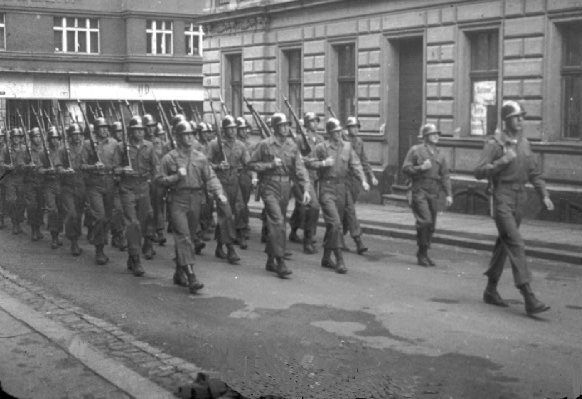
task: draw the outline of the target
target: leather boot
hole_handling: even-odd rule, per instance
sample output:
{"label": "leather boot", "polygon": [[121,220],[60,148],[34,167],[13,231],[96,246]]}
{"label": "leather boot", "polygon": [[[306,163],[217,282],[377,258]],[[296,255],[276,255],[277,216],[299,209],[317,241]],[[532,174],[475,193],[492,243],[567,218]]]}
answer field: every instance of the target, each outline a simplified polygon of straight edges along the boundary
{"label": "leather boot", "polygon": [[300,243],[302,242],[298,235],[297,234],[297,229],[292,229],[289,235],[289,241],[292,242],[296,243]]}
{"label": "leather boot", "polygon": [[227,259],[227,256],[225,252],[224,251],[222,244],[217,244],[217,246],[215,252],[215,256],[218,258],[223,259]]}
{"label": "leather boot", "polygon": [[80,256],[82,252],[82,250],[79,246],[77,240],[71,240],[71,254],[76,257]]}
{"label": "leather boot", "polygon": [[193,270],[193,265],[188,265],[186,266],[187,272],[188,285],[189,293],[192,294],[196,294],[198,290],[202,289],[205,285],[198,281]]}
{"label": "leather boot", "polygon": [[179,267],[181,266],[176,265],[175,274],[174,272],[173,279],[173,283],[180,286],[187,287],[189,286],[187,273],[184,267]]}
{"label": "leather boot", "polygon": [[111,242],[111,246],[120,250],[120,251],[124,251],[127,247],[127,242],[124,234],[113,234],[112,237]]}
{"label": "leather boot", "polygon": [[13,225],[12,234],[17,235],[23,233],[22,226],[21,228],[20,223],[13,223]]}
{"label": "leather boot", "polygon": [[347,269],[344,262],[342,251],[341,249],[336,249],[335,248],[334,253],[336,257],[336,265],[335,269],[336,273],[341,274],[345,274],[347,273]]}
{"label": "leather boot", "polygon": [[278,277],[281,278],[285,278],[293,273],[292,272],[292,271],[288,269],[283,258],[279,257],[276,257],[276,272]]}
{"label": "leather boot", "polygon": [[265,267],[266,270],[270,272],[276,272],[276,264],[275,257],[271,255],[268,255],[267,261]]}
{"label": "leather boot", "polygon": [[340,234],[340,248],[344,251],[349,252],[351,251],[349,247],[346,244],[345,239],[343,234]]}
{"label": "leather boot", "polygon": [[195,254],[200,255],[202,250],[206,247],[206,243],[198,240],[199,241],[195,241],[194,244]]}
{"label": "leather boot", "polygon": [[238,234],[238,240],[240,248],[243,249],[243,250],[248,248],[248,245],[243,231],[239,229]]}
{"label": "leather boot", "polygon": [[307,235],[304,237],[303,244],[303,250],[305,254],[314,254],[318,252],[316,248],[313,243],[312,239]]}
{"label": "leather boot", "polygon": [[325,268],[335,269],[336,268],[336,264],[331,258],[332,250],[328,248],[324,248],[324,253],[321,262],[321,266]]}
{"label": "leather boot", "polygon": [[428,249],[427,248],[427,252],[425,256],[427,263],[428,261],[429,266],[434,267],[436,266],[436,263],[429,257],[428,253]]}
{"label": "leather boot", "polygon": [[145,272],[141,264],[141,262],[139,254],[135,254],[137,255],[131,255],[129,256],[132,261],[132,266],[131,270],[134,275],[134,276],[139,277],[144,276]]}
{"label": "leather boot", "polygon": [[523,296],[524,297],[526,313],[529,315],[540,313],[546,311],[551,307],[538,300],[535,296],[528,282],[519,286],[518,288]]}
{"label": "leather boot", "polygon": [[57,249],[59,246],[58,233],[54,232],[51,232],[51,249]]}
{"label": "leather boot", "polygon": [[361,239],[361,237],[357,236],[359,237],[354,237],[354,241],[356,245],[356,249],[357,253],[361,255],[362,254],[368,251],[368,247],[366,247],[363,243]]}
{"label": "leather boot", "polygon": [[237,253],[233,245],[231,244],[227,244],[227,259],[230,264],[237,264],[240,260],[240,258]]}
{"label": "leather boot", "polygon": [[427,249],[426,245],[421,245],[417,253],[417,264],[424,267],[430,267],[430,264],[427,258]]}
{"label": "leather boot", "polygon": [[509,307],[508,303],[501,297],[497,290],[497,285],[498,281],[490,278],[486,287],[483,294],[483,301],[488,304],[501,307]]}
{"label": "leather boot", "polygon": [[156,241],[160,246],[164,246],[167,241],[166,237],[164,235],[164,230],[162,229],[158,229],[156,232]]}
{"label": "leather boot", "polygon": [[156,253],[153,247],[152,239],[148,237],[146,237],[145,239],[144,237],[144,242],[142,248],[142,252],[145,258],[145,259],[149,260],[153,259],[153,258]]}
{"label": "leather boot", "polygon": [[38,226],[36,227],[32,227],[31,230],[31,240],[34,241],[38,241],[42,239],[43,237],[42,233],[40,231],[40,227]]}
{"label": "leather boot", "polygon": [[103,245],[99,245],[95,247],[96,249],[96,256],[95,260],[97,265],[104,265],[108,263],[109,259],[104,253],[103,250],[104,246]]}
{"label": "leather boot", "polygon": [[284,254],[283,258],[286,260],[288,260],[292,259],[293,253],[289,251],[286,251]]}

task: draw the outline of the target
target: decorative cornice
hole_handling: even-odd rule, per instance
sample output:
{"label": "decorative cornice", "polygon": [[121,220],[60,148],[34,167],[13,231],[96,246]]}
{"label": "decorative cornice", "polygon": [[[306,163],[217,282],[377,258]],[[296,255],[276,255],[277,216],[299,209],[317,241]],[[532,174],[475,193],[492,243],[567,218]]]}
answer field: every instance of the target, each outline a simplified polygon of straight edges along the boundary
{"label": "decorative cornice", "polygon": [[211,21],[204,23],[204,31],[209,35],[218,35],[263,30],[268,30],[270,21],[270,17],[265,14],[259,14],[257,15],[251,15],[243,17]]}

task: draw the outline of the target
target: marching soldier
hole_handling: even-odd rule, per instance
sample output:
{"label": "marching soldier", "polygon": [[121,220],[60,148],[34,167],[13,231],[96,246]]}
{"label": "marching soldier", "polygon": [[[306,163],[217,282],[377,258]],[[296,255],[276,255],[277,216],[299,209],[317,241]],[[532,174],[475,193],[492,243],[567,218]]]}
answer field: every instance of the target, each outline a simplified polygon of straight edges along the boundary
{"label": "marching soldier", "polygon": [[[319,198],[325,222],[326,228],[324,239],[324,252],[321,262],[322,267],[334,269],[337,273],[345,274],[347,270],[343,257],[341,246],[342,228],[342,222],[350,196],[348,189],[349,173],[356,173],[365,192],[370,189],[357,155],[349,142],[344,142],[341,137],[342,129],[339,121],[331,117],[326,123],[327,139],[315,147],[315,160],[311,162],[310,167],[318,170],[319,176]],[[335,254],[336,262],[331,259],[331,253]]]}
{"label": "marching soldier", "polygon": [[28,155],[26,147],[22,142],[24,134],[21,128],[13,128],[10,132],[10,150],[7,145],[2,154],[2,168],[5,173],[10,173],[6,179],[6,203],[12,226],[12,233],[16,235],[23,233],[21,224],[24,220],[24,216],[26,208],[25,183],[25,175],[30,168],[34,168]]}
{"label": "marching soldier", "polygon": [[291,178],[295,179],[302,189],[302,203],[306,204],[310,202],[310,184],[309,175],[305,167],[297,145],[289,136],[289,123],[284,113],[275,113],[271,119],[274,135],[259,142],[251,157],[249,166],[261,175],[261,195],[265,208],[266,223],[268,232],[266,250],[268,257],[265,270],[275,272],[281,278],[285,278],[293,272],[287,268],[284,260],[286,243],[286,220],[287,208],[291,190]]}
{"label": "marching soldier", "polygon": [[[214,202],[212,198],[206,193],[200,224],[202,232],[202,236],[205,241],[209,241],[211,239],[213,230],[215,229],[216,225],[213,215],[215,210]],[[198,139],[202,147],[201,152],[207,156],[210,143],[214,137],[211,124],[204,122],[200,122],[197,127]]]}
{"label": "marching soldier", "polygon": [[485,274],[489,280],[483,295],[484,303],[507,308],[508,304],[497,291],[497,285],[503,271],[505,261],[508,257],[511,264],[515,284],[523,296],[527,314],[537,314],[551,308],[536,298],[530,286],[531,274],[527,264],[524,241],[520,233],[519,228],[527,198],[525,184],[530,181],[540,196],[545,207],[551,211],[554,207],[541,175],[541,171],[535,159],[528,140],[522,133],[522,125],[525,112],[518,102],[508,101],[502,105],[501,114],[505,130],[495,132],[494,136],[487,141],[475,170],[475,176],[479,179],[488,178],[492,189],[493,215],[499,234],[493,252],[489,267]]}
{"label": "marching soldier", "polygon": [[[174,283],[178,285],[187,285],[190,293],[194,294],[204,286],[196,277],[194,273],[195,249],[193,240],[199,221],[204,187],[222,203],[228,204],[219,181],[205,156],[200,152],[192,148],[195,132],[190,123],[183,121],[176,124],[175,131],[177,148],[171,151],[163,157],[157,179],[160,184],[169,189],[169,203],[170,215],[176,250],[176,270],[174,274]],[[186,274],[187,281],[183,281]]]}
{"label": "marching soldier", "polygon": [[[11,171],[6,170],[0,166],[0,229],[5,229],[5,217],[7,213],[6,192],[6,184],[8,177]],[[8,141],[7,133],[5,128],[0,128],[0,156],[1,158],[8,145],[12,145]]]}
{"label": "marching soldier", "polygon": [[154,235],[153,214],[150,198],[150,187],[149,182],[157,175],[158,163],[152,143],[144,139],[145,133],[145,128],[142,123],[142,117],[134,116],[129,123],[129,141],[126,148],[120,149],[125,157],[126,164],[117,168],[116,172],[120,177],[120,197],[124,215],[128,248],[128,259],[127,263],[128,269],[136,276],[142,276],[144,272],[140,258],[140,248],[146,259],[152,259],[154,255],[153,246]]}
{"label": "marching soldier", "polygon": [[301,136],[298,136],[298,145],[309,173],[310,183],[310,201],[307,205],[302,204],[301,199],[302,195],[300,186],[294,186],[293,191],[293,195],[295,199],[295,207],[290,220],[291,231],[288,239],[293,242],[302,242],[297,235],[297,229],[302,228],[304,232],[303,241],[304,254],[313,254],[317,252],[314,243],[320,211],[320,205],[315,191],[318,181],[318,172],[310,166],[312,161],[315,160],[315,149],[318,144],[323,142],[323,138],[317,133],[317,126],[320,120],[318,116],[312,112],[306,112],[303,119],[306,135],[311,151],[308,152],[306,146]]}
{"label": "marching soldier", "polygon": [[82,233],[82,216],[86,201],[85,184],[84,176],[81,170],[83,162],[82,158],[84,147],[82,131],[78,124],[73,124],[68,128],[69,142],[69,150],[62,146],[59,152],[59,156],[55,165],[61,178],[62,201],[63,205],[65,237],[71,242],[70,251],[73,256],[78,256],[83,252],[78,244],[78,240]]}
{"label": "marching soldier", "polygon": [[[167,242],[164,232],[166,225],[166,202],[165,200],[167,189],[153,181],[151,183],[151,197],[154,216],[154,222],[156,233],[156,242],[162,246]],[[166,140],[166,133],[162,125],[158,123],[152,142],[154,149],[154,154],[156,157],[159,165],[164,155],[168,153],[171,149],[170,145]]]}
{"label": "marching soldier", "polygon": [[148,141],[152,141],[154,139],[156,131],[157,125],[157,123],[154,118],[151,114],[144,114],[142,118],[142,122],[144,126],[145,132],[144,139]]}
{"label": "marching soldier", "polygon": [[435,265],[434,261],[427,255],[435,229],[438,209],[438,196],[441,189],[445,190],[446,198],[446,206],[450,207],[453,203],[453,199],[448,166],[445,156],[439,152],[437,146],[439,139],[440,132],[434,124],[429,123],[421,126],[420,133],[423,139],[423,143],[415,145],[409,149],[402,166],[402,172],[412,180],[411,195],[411,208],[416,220],[417,240],[418,249],[417,256],[418,265],[426,267]]}
{"label": "marching soldier", "polygon": [[[248,205],[251,195],[253,186],[256,186],[257,180],[256,173],[250,170],[246,164],[239,173],[239,184],[242,196],[243,207],[241,216],[244,227],[242,232],[245,240],[248,240],[250,228],[249,223],[249,210]],[[237,117],[237,137],[246,147],[248,154],[252,153],[256,145],[250,141],[248,135],[251,128],[247,121],[242,117]],[[246,249],[247,245],[243,241],[240,245],[242,249]]]}
{"label": "marching soldier", "polygon": [[95,149],[93,149],[89,140],[85,141],[82,157],[81,169],[86,173],[86,190],[90,211],[94,220],[91,228],[92,234],[92,243],[95,247],[95,260],[97,265],[105,265],[109,260],[104,251],[104,247],[107,242],[107,236],[115,203],[115,197],[118,193],[117,186],[113,174],[113,170],[120,166],[121,156],[119,145],[117,141],[109,136],[107,125],[98,120],[97,136],[95,142]]}
{"label": "marching soldier", "polygon": [[34,127],[29,131],[30,143],[32,158],[31,162],[34,166],[25,174],[24,183],[25,187],[26,209],[28,222],[31,227],[31,241],[37,241],[43,238],[40,228],[43,223],[43,175],[47,170],[42,168],[43,162],[43,152],[41,138],[41,132],[38,127]]}
{"label": "marching soldier", "polygon": [[[216,257],[226,259],[232,264],[236,264],[240,259],[233,246],[233,242],[238,239],[239,244],[246,249],[246,241],[242,231],[245,227],[242,217],[243,204],[239,181],[239,171],[249,163],[249,155],[244,144],[236,139],[237,124],[233,116],[227,115],[222,119],[222,127],[224,134],[221,150],[217,137],[210,143],[208,151],[208,160],[212,165],[227,197],[234,222],[234,225],[219,223],[216,230],[217,246],[215,253]],[[224,253],[223,244],[227,246],[227,254]],[[217,203],[217,212],[224,212],[219,208]]]}
{"label": "marching soldier", "polygon": [[[359,196],[361,184],[360,178],[357,173],[352,172],[347,180],[348,188],[350,195],[343,221],[343,234],[345,234],[348,230],[356,245],[356,252],[361,255],[369,249],[361,241],[361,229],[357,218],[355,206]],[[347,137],[360,161],[369,185],[377,186],[378,182],[373,172],[364,149],[364,144],[362,140],[358,135],[360,123],[356,117],[351,116],[347,118],[346,126],[348,134]]]}
{"label": "marching soldier", "polygon": [[47,134],[48,140],[48,146],[50,161],[44,160],[48,165],[52,165],[52,167],[45,170],[44,175],[44,195],[46,207],[48,215],[48,229],[51,235],[51,248],[55,249],[62,245],[62,239],[58,236],[63,230],[63,213],[60,177],[57,175],[55,166],[58,162],[60,146],[60,134],[55,126],[51,126],[48,130]]}

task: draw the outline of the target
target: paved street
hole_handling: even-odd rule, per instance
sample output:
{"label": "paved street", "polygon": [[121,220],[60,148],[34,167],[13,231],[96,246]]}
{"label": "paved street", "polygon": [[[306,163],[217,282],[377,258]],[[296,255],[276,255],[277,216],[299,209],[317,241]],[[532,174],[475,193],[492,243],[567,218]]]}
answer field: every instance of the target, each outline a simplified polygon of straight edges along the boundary
{"label": "paved street", "polygon": [[[273,392],[292,397],[336,398],[341,397],[480,398],[560,398],[573,395],[582,378],[582,350],[579,339],[582,328],[581,266],[532,259],[534,291],[553,308],[536,319],[524,315],[523,303],[507,268],[499,289],[512,306],[506,310],[484,305],[480,298],[486,281],[482,274],[489,258],[488,252],[436,245],[432,252],[440,267],[428,270],[415,265],[414,241],[366,236],[370,251],[366,257],[347,254],[349,274],[340,276],[319,266],[319,256],[305,256],[297,244],[290,244],[295,256],[288,264],[294,272],[288,281],[280,280],[264,270],[265,255],[255,233],[239,267],[214,259],[212,242],[200,259],[197,273],[206,286],[201,295],[193,296],[172,284],[172,247],[159,248],[155,261],[145,261],[146,277],[136,278],[125,271],[126,254],[106,247],[112,262],[105,266],[94,266],[92,249],[83,240],[84,254],[78,259],[69,256],[66,247],[53,251],[46,240],[31,244],[27,236],[12,236],[7,230],[0,232],[0,267],[28,282],[43,289],[47,296],[60,299],[106,330],[116,328],[155,348],[164,356],[174,356],[201,369],[217,373],[231,386],[252,397]],[[101,345],[95,335],[94,345],[113,358],[125,355],[112,344]],[[42,310],[44,305],[18,289],[12,294]],[[126,364],[148,377],[149,360],[144,358],[141,366],[126,360]],[[259,231],[255,220],[252,231]],[[68,328],[77,328],[73,321]]]}

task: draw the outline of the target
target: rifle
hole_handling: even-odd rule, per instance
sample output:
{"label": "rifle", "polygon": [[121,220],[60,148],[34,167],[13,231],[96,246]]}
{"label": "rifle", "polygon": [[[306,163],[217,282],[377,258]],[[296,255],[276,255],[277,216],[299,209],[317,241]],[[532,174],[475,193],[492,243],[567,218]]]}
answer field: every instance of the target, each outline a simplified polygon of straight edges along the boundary
{"label": "rifle", "polygon": [[88,111],[90,114],[92,120],[95,121],[97,118],[98,117],[95,112],[92,108],[88,103],[86,103],[86,107]]}
{"label": "rifle", "polygon": [[[57,106],[57,114],[59,115],[58,120],[61,124],[61,128],[63,133],[63,144],[65,152],[65,162],[66,166],[65,169],[70,170],[72,170],[71,160],[70,147],[68,142],[67,135],[65,129],[64,117],[60,107],[60,105],[57,101],[58,108]],[[50,108],[52,109],[54,113],[54,109]]]}
{"label": "rifle", "polygon": [[229,115],[231,114],[220,92],[219,94],[219,98],[221,105],[222,110],[225,115]]}
{"label": "rifle", "polygon": [[143,100],[140,100],[139,102],[141,109],[141,114],[142,116],[146,114],[145,106],[144,105]]}
{"label": "rifle", "polygon": [[330,105],[326,103],[324,103],[328,111],[332,117],[337,119],[337,117],[331,106],[332,105]]}
{"label": "rifle", "polygon": [[203,119],[198,110],[197,107],[193,107],[195,116],[199,122],[203,122]]}
{"label": "rifle", "polygon": [[245,96],[243,99],[248,108],[252,115],[263,139],[270,137],[272,133],[269,127],[260,116],[253,106],[248,100]]}
{"label": "rifle", "polygon": [[[178,101],[175,102],[179,113],[185,115],[184,109],[183,108]],[[173,103],[173,100],[172,101]]]}
{"label": "rifle", "polygon": [[24,139],[26,150],[27,153],[29,157],[29,161],[28,165],[33,166],[35,166],[32,155],[32,153],[28,136],[28,132],[25,129],[25,125],[22,116],[17,108],[16,113],[20,123],[20,128],[23,130],[24,134]]}
{"label": "rifle", "polygon": [[82,115],[85,122],[84,128],[85,132],[85,136],[89,139],[90,145],[93,152],[94,156],[97,161],[96,163],[103,164],[103,163],[100,156],[93,136],[90,129],[89,124],[84,111],[81,105],[81,101],[77,98],[77,102]]}
{"label": "rifle", "polygon": [[[129,111],[132,118],[133,118],[134,114],[132,109],[127,99],[123,101]],[[123,118],[123,113],[120,106],[120,112],[122,120]],[[121,100],[120,101],[121,103]]]}
{"label": "rifle", "polygon": [[159,101],[156,101],[156,105],[160,119],[164,125],[165,135],[166,139],[170,144],[172,149],[175,149],[176,145],[173,137],[171,134],[171,126],[169,122],[161,104]]}
{"label": "rifle", "polygon": [[8,158],[9,162],[5,162],[7,166],[8,165],[12,165],[13,161],[12,147],[10,135],[10,131],[7,126],[5,120],[4,122],[4,127],[6,134],[6,146]]}
{"label": "rifle", "polygon": [[221,134],[218,121],[218,117],[208,90],[207,91],[208,97],[211,109],[215,124],[217,134],[216,135],[219,151],[222,155],[224,161],[228,161],[222,144]]}
{"label": "rifle", "polygon": [[47,162],[44,166],[46,168],[50,169],[54,169],[54,167],[50,154],[46,140],[45,133],[46,131],[42,122],[33,106],[31,108],[32,112],[35,117],[36,120],[39,125],[41,140],[42,145],[44,154],[46,158]]}
{"label": "rifle", "polygon": [[197,113],[194,109],[190,103],[188,103],[188,108],[189,106],[190,113],[192,116],[192,117],[196,123],[200,123],[201,121],[198,117]]}
{"label": "rifle", "polygon": [[171,105],[173,113],[172,117],[173,116],[174,116],[178,114],[179,113],[175,103],[174,100],[171,100]]}
{"label": "rifle", "polygon": [[[124,167],[124,169],[134,170],[131,161],[129,143],[127,135],[127,131],[125,122],[125,118],[120,108],[121,119],[122,125],[122,142],[124,149],[124,155],[127,164]],[[125,104],[129,109],[129,104],[126,99]],[[121,100],[119,100],[120,104],[121,109]],[[131,113],[131,108],[130,111]]]}
{"label": "rifle", "polygon": [[284,95],[283,99],[291,114],[296,123],[296,127],[299,131],[302,137],[305,146],[302,155],[305,155],[311,153],[311,149],[312,150],[305,132],[304,127],[300,122],[298,117],[288,100]]}
{"label": "rifle", "polygon": [[96,106],[99,113],[100,118],[101,117],[105,117],[103,110],[100,105],[98,101],[96,101]]}

